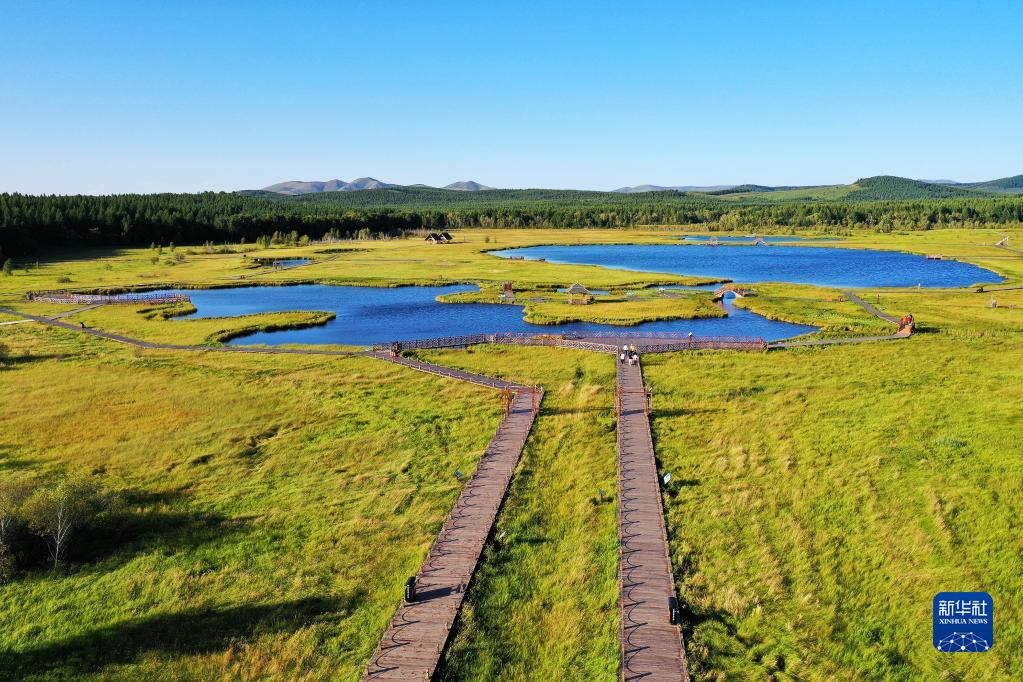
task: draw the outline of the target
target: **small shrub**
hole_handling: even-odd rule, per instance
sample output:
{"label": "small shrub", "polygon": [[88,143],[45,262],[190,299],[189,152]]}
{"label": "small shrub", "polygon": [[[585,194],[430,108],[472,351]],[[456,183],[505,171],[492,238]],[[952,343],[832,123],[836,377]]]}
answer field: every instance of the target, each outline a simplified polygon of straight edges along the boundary
{"label": "small shrub", "polygon": [[56,282],[62,284],[71,283],[72,281],[71,277],[66,274],[59,276],[56,280]]}

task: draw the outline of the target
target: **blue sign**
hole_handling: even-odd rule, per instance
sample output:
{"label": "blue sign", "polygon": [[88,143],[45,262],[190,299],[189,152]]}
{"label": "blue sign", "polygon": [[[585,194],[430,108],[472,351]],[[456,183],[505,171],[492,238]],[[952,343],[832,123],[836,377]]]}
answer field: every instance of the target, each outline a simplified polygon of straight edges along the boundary
{"label": "blue sign", "polygon": [[993,600],[990,594],[983,592],[942,592],[935,596],[933,602],[933,644],[937,650],[950,653],[969,652],[986,652],[993,646]]}

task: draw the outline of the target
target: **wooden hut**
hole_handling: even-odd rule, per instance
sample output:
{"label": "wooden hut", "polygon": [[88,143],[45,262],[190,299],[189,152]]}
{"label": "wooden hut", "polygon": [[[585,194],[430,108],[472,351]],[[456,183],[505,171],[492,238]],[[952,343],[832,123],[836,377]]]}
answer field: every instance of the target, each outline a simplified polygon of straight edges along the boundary
{"label": "wooden hut", "polygon": [[502,290],[500,294],[500,298],[505,301],[515,301],[515,294],[513,288],[512,282],[508,281],[504,281],[502,286]]}
{"label": "wooden hut", "polygon": [[585,305],[593,302],[593,296],[589,290],[579,283],[576,283],[567,289],[568,303],[576,305]]}

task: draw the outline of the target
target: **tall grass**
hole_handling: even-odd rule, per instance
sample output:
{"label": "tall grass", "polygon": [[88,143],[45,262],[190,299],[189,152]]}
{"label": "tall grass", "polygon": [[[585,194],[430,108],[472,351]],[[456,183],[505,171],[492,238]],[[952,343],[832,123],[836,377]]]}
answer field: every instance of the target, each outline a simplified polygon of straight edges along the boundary
{"label": "tall grass", "polygon": [[616,477],[613,402],[614,364],[609,356],[554,349],[483,346],[465,351],[431,352],[425,356],[447,364],[546,387],[547,394],[497,524],[497,540],[488,547],[462,613],[453,643],[446,655],[442,679],[459,680],[529,679],[615,680],[618,671],[617,538],[614,502],[600,502],[600,488],[613,497]]}
{"label": "tall grass", "polygon": [[[671,548],[681,600],[688,606],[686,633],[691,666],[698,679],[1010,679],[1023,668],[1023,564],[1018,551],[1018,519],[1023,507],[1018,491],[1023,472],[1023,371],[1017,346],[1011,341],[919,336],[912,341],[761,354],[707,353],[646,357],[645,375],[655,391],[653,427],[661,466],[676,479],[666,502]],[[950,657],[931,646],[931,600],[938,591],[983,590],[994,594],[997,609],[996,645],[989,654]]]}
{"label": "tall grass", "polygon": [[0,475],[48,480],[66,469],[84,474],[119,492],[133,521],[122,535],[86,534],[75,540],[66,570],[50,571],[43,565],[28,566],[10,583],[0,588],[0,679],[119,679],[357,679],[399,601],[404,578],[416,571],[459,490],[452,471],[471,472],[498,423],[500,402],[492,391],[363,358],[338,359],[138,352],[68,331],[19,326],[2,332],[11,357],[0,371],[0,411],[3,415]]}

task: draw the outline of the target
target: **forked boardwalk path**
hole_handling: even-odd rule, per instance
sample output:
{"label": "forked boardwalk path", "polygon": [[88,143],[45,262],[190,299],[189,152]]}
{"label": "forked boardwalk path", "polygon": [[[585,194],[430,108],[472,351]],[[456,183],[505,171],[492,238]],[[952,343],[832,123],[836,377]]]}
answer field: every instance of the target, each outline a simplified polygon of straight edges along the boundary
{"label": "forked boardwalk path", "polygon": [[363,680],[430,680],[436,669],[468,586],[497,515],[534,420],[543,391],[441,366],[376,352],[375,357],[439,375],[515,392],[510,408],[439,533],[417,576],[416,595],[413,602],[403,601],[379,643],[364,674]]}
{"label": "forked boardwalk path", "polygon": [[620,399],[620,414],[618,419],[620,563],[619,567],[621,631],[621,680],[689,680],[680,627],[670,623],[669,602],[676,597],[666,534],[658,475],[647,413],[647,399],[640,365],[619,363],[617,377]]}

